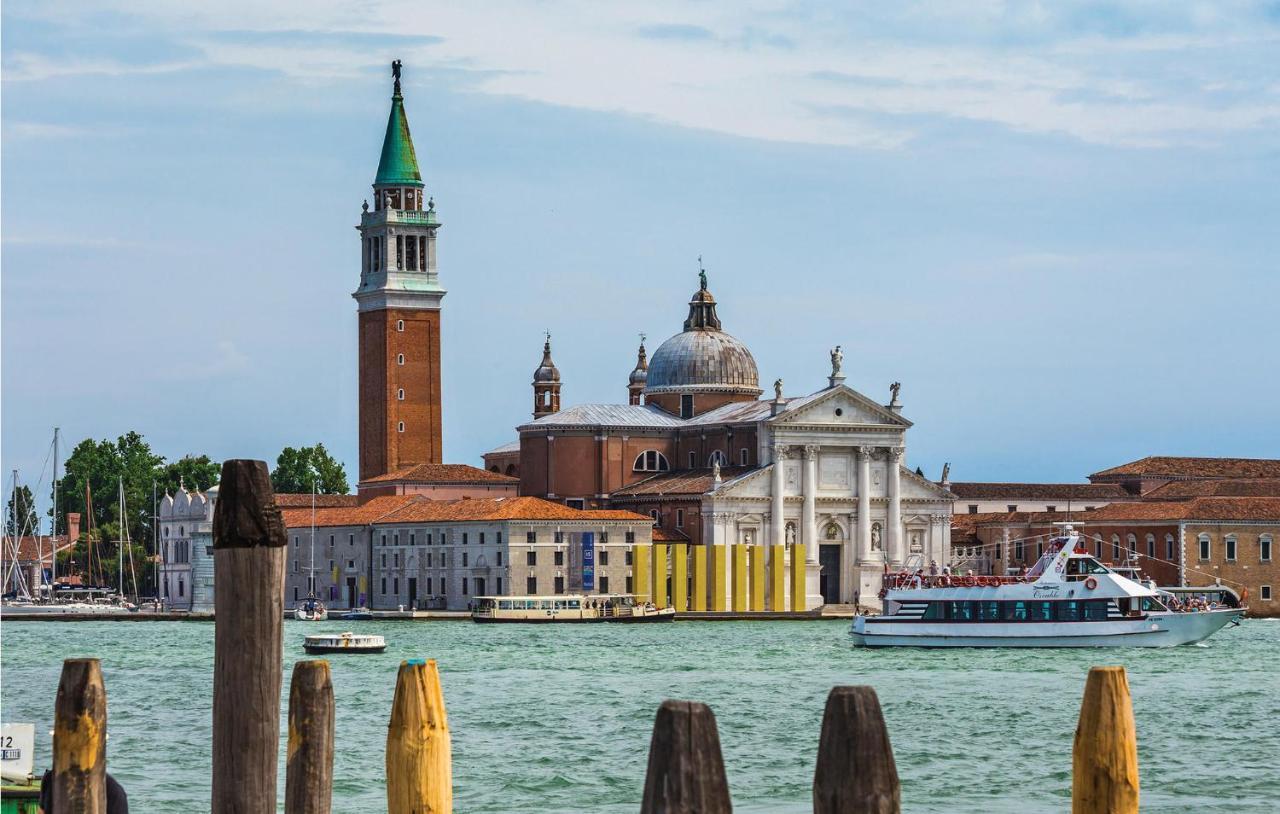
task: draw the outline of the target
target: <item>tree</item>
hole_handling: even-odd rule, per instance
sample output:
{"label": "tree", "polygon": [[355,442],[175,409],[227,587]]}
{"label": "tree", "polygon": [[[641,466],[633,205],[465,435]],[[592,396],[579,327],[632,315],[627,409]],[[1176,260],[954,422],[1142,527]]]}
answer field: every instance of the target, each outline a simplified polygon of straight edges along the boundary
{"label": "tree", "polygon": [[163,465],[157,475],[157,488],[161,494],[176,492],[181,485],[188,490],[204,491],[219,482],[221,471],[221,463],[213,460],[206,455],[186,455],[179,459]]}
{"label": "tree", "polygon": [[332,457],[320,442],[313,446],[297,449],[287,446],[277,458],[277,465],[270,475],[274,490],[279,493],[311,493],[314,479],[316,491],[321,494],[346,494],[350,490],[344,467]]}
{"label": "tree", "polygon": [[5,532],[13,537],[38,534],[38,521],[34,513],[34,499],[29,487],[22,485],[14,492],[10,491],[5,517]]}

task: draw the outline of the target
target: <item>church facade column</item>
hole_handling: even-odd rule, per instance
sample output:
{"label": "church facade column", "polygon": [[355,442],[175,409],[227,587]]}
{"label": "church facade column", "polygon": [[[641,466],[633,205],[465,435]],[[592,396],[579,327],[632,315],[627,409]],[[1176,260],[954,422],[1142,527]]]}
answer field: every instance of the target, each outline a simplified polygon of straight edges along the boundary
{"label": "church facade column", "polygon": [[806,546],[806,562],[811,563],[818,563],[820,541],[818,537],[816,519],[816,472],[818,447],[814,445],[806,445],[803,449],[803,493],[802,516],[803,535],[802,539]]}
{"label": "church facade column", "polygon": [[889,447],[887,451],[887,474],[888,512],[886,534],[887,538],[886,551],[892,564],[901,566],[905,558],[903,542],[901,508],[900,464],[903,454],[902,447]]}
{"label": "church facade column", "polygon": [[871,558],[872,546],[871,539],[870,464],[872,448],[867,446],[856,447],[857,533],[858,558],[860,562],[868,562]]}
{"label": "church facade column", "polygon": [[784,509],[785,471],[786,448],[781,444],[775,443],[773,447],[773,462],[771,504],[770,544],[775,545],[785,544],[785,514]]}

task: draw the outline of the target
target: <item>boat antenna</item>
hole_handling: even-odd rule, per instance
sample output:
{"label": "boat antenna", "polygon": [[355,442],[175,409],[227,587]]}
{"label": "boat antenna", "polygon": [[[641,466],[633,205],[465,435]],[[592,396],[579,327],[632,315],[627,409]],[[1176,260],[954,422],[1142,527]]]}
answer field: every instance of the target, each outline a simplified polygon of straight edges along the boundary
{"label": "boat antenna", "polygon": [[[53,441],[53,476],[51,533],[52,540],[51,575],[49,597],[51,602],[53,600],[57,577],[58,538],[57,534],[58,516],[58,493],[60,482],[58,477],[59,459],[59,428],[55,426]],[[68,540],[69,544],[73,541]]]}

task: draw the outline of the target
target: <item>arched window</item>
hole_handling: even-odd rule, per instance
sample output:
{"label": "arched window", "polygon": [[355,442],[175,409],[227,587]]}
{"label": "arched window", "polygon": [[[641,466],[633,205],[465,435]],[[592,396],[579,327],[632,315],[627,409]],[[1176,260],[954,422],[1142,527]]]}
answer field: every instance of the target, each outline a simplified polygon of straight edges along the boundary
{"label": "arched window", "polygon": [[1146,556],[1150,558],[1155,558],[1155,545],[1156,543],[1154,534],[1146,534]]}
{"label": "arched window", "polygon": [[1225,559],[1228,561],[1235,561],[1237,558],[1237,537],[1233,534],[1226,536],[1224,540],[1225,550]]}
{"label": "arched window", "polygon": [[1171,562],[1176,562],[1176,548],[1175,539],[1172,533],[1167,533],[1165,537],[1166,550],[1165,559]]}
{"label": "arched window", "polygon": [[405,391],[403,388],[399,388],[397,394],[397,398],[402,401],[405,397]]}
{"label": "arched window", "polygon": [[398,423],[398,432],[404,433],[405,429],[405,423],[402,421]]}
{"label": "arched window", "polygon": [[1103,540],[1101,536],[1094,536],[1094,558],[1101,561],[1103,557],[1102,548],[1103,550]]}
{"label": "arched window", "polygon": [[402,320],[397,320],[396,325],[396,329],[399,333],[404,331],[404,320],[400,319]]}
{"label": "arched window", "polygon": [[179,528],[179,537],[183,537],[185,534],[185,529],[182,525]]}
{"label": "arched window", "polygon": [[508,464],[506,468],[505,474],[509,476],[516,476],[516,466],[513,464]]}
{"label": "arched window", "polygon": [[718,463],[722,467],[727,466],[728,462],[727,458],[721,450],[714,450],[708,458],[708,467],[714,466]]}
{"label": "arched window", "polygon": [[397,355],[397,365],[404,365],[405,361],[405,358],[403,353]]}
{"label": "arched window", "polygon": [[749,448],[742,448],[740,451],[740,466],[747,466],[749,461]]}
{"label": "arched window", "polygon": [[1121,559],[1120,552],[1120,539],[1118,535],[1113,534],[1111,538],[1111,562],[1117,562]]}
{"label": "arched window", "polygon": [[651,449],[643,452],[638,455],[633,465],[633,471],[646,472],[662,472],[669,471],[669,464],[664,455],[656,450]]}
{"label": "arched window", "polygon": [[1211,543],[1209,535],[1205,533],[1198,534],[1198,550],[1199,560],[1206,561],[1211,558]]}
{"label": "arched window", "polygon": [[1137,537],[1131,533],[1127,535],[1127,544],[1125,554],[1125,559],[1131,559],[1137,554]]}

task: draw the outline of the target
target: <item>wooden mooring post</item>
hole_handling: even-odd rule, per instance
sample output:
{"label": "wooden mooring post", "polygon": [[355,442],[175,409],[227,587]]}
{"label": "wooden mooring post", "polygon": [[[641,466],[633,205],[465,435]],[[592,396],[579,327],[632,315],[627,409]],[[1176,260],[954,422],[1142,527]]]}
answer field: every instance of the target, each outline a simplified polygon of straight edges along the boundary
{"label": "wooden mooring post", "polygon": [[106,694],[99,659],[65,659],[56,696],[53,737],[53,772],[52,809],[59,814],[106,814],[106,736],[107,714]]}
{"label": "wooden mooring post", "polygon": [[1136,729],[1125,668],[1117,667],[1091,667],[1086,684],[1073,746],[1072,814],[1136,814],[1139,810],[1139,780]]}
{"label": "wooden mooring post", "polygon": [[386,785],[388,814],[453,814],[451,743],[441,682],[435,660],[414,659],[402,662],[398,673],[386,743]]}
{"label": "wooden mooring post", "polygon": [[213,525],[215,570],[215,604],[217,609],[213,688],[212,781],[212,811],[216,814],[274,814],[277,800],[277,760],[282,672],[282,644],[286,532],[274,496],[265,461],[227,460],[223,466]]}
{"label": "wooden mooring post", "polygon": [[656,715],[651,741],[641,809],[641,814],[728,814],[733,810],[723,760],[715,716],[707,705],[695,702],[668,700],[662,703]]}
{"label": "wooden mooring post", "polygon": [[334,751],[335,709],[329,662],[322,660],[297,661],[293,669],[289,695],[285,814],[331,814]]}
{"label": "wooden mooring post", "polygon": [[900,785],[888,732],[876,692],[869,686],[833,687],[828,696],[822,725],[813,786],[813,805],[815,814],[898,814],[901,810]]}

